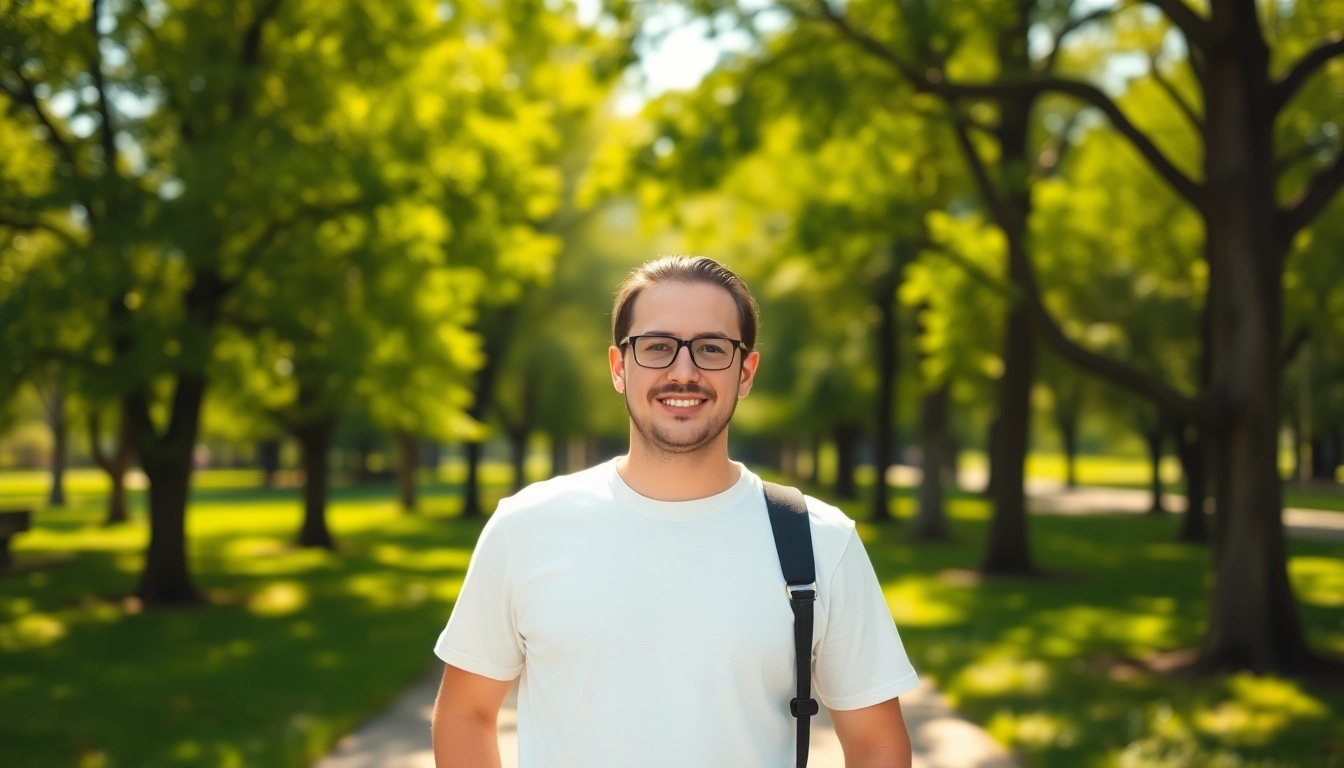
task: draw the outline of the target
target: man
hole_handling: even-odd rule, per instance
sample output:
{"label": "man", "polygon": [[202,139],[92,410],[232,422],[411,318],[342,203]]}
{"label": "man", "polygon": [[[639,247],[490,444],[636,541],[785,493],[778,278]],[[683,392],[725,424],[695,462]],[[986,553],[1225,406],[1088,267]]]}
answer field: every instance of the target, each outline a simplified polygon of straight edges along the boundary
{"label": "man", "polygon": [[[789,702],[795,694],[793,624],[759,478],[727,455],[727,428],[738,398],[748,395],[758,366],[756,303],[740,278],[710,258],[665,257],[636,268],[617,291],[609,363],[614,388],[623,394],[631,423],[629,454],[593,468],[530,486],[500,504],[481,535],[454,611],[434,650],[447,665],[433,716],[434,755],[439,768],[499,766],[496,717],[513,679],[521,675],[517,704],[520,768],[781,768],[794,765],[795,740]],[[829,708],[849,768],[911,766],[910,748],[897,697],[918,684],[853,523],[834,507],[809,498],[807,504],[816,564],[817,594],[812,665],[819,699]]]}

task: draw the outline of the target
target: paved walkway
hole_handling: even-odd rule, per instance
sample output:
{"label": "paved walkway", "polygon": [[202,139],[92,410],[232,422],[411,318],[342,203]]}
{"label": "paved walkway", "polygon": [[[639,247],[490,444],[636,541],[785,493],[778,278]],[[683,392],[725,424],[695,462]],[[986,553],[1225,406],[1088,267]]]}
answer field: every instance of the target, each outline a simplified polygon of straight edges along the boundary
{"label": "paved walkway", "polygon": [[[433,702],[442,673],[439,666],[427,677],[407,691],[393,706],[342,740],[332,754],[318,762],[314,768],[434,768],[429,732]],[[1017,768],[1017,763],[982,729],[956,714],[940,694],[925,685],[900,698],[915,754],[914,768]],[[822,715],[813,721],[809,768],[844,768],[843,756],[828,715],[823,708]],[[515,692],[511,692],[501,713],[499,723],[502,768],[517,768]]]}
{"label": "paved walkway", "polygon": [[[1034,478],[1026,481],[1029,509],[1036,513],[1075,515],[1124,513],[1140,514],[1150,512],[1153,493],[1144,490],[1088,486],[1069,489],[1060,481]],[[1284,508],[1283,520],[1289,534],[1296,537],[1344,542],[1344,513],[1314,509]],[[984,472],[963,472],[958,482],[963,489],[977,491],[983,488],[986,481]],[[1170,513],[1183,513],[1187,503],[1183,494],[1162,494],[1163,507]],[[896,482],[914,484],[918,482],[918,469],[903,467]]]}

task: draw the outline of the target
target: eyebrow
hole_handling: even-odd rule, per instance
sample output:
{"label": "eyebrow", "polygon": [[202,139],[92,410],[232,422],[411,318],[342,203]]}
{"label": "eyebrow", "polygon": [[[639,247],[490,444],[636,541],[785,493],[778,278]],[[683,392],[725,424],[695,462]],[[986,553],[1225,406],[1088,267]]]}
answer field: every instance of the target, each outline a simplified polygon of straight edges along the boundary
{"label": "eyebrow", "polygon": [[[727,334],[715,332],[701,332],[688,338],[692,340],[697,339],[710,338],[731,339]],[[676,338],[680,338],[674,333],[669,331],[659,330],[652,330],[637,334],[631,335],[649,335],[666,336]]]}

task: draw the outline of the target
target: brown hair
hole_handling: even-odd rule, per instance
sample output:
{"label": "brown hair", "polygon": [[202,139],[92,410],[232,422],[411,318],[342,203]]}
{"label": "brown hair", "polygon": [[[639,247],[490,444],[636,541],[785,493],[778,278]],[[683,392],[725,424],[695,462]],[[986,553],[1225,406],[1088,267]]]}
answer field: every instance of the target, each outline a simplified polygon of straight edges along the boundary
{"label": "brown hair", "polygon": [[748,351],[753,350],[756,342],[759,312],[757,304],[745,282],[727,267],[706,256],[671,255],[661,257],[645,263],[631,271],[617,289],[612,315],[613,323],[613,343],[617,344],[628,335],[633,318],[634,300],[644,288],[661,282],[701,283],[720,286],[731,295],[737,307],[742,341]]}

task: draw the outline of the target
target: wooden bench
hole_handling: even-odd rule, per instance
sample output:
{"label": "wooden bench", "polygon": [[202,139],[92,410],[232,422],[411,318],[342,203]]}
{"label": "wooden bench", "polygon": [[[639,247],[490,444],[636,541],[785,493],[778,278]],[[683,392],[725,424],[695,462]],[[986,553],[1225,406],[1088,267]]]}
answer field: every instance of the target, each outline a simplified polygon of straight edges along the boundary
{"label": "wooden bench", "polygon": [[13,535],[30,529],[31,515],[30,511],[24,510],[5,510],[0,512],[0,571],[7,570],[11,565],[10,540]]}

